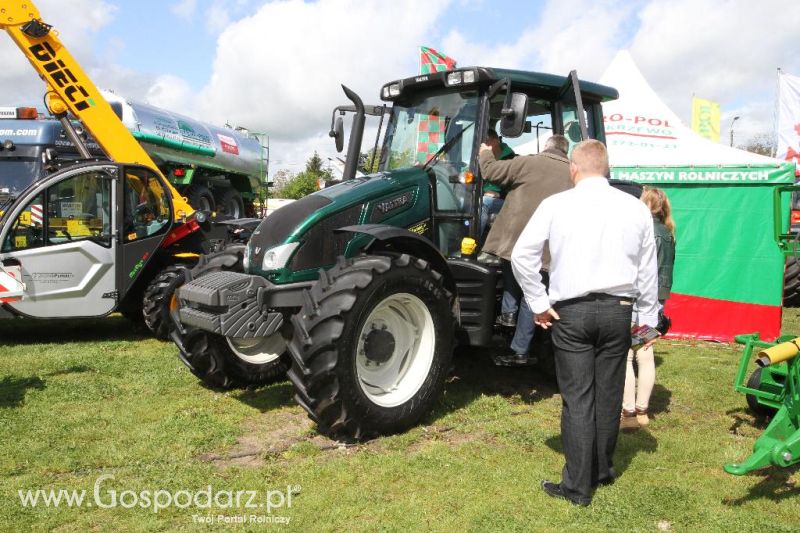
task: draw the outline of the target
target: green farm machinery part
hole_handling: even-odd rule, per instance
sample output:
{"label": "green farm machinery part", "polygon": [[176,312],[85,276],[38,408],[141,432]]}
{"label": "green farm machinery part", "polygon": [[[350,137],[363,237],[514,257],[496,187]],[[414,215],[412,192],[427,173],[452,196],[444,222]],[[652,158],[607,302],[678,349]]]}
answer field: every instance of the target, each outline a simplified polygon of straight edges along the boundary
{"label": "green farm machinery part", "polygon": [[[773,343],[763,341],[755,333],[736,336],[736,341],[744,346],[735,381],[735,390],[746,395],[749,407],[757,414],[774,414],[767,428],[754,444],[753,452],[744,462],[724,465],[725,472],[735,475],[743,475],[749,472],[770,466],[785,467],[800,463],[800,361],[797,356],[800,351],[800,338],[795,335],[783,335]],[[797,185],[776,187],[774,199],[774,237],[784,255],[788,257],[797,257],[800,244],[797,234],[784,231],[788,224],[784,217],[786,196],[800,190]],[[756,368],[747,378],[747,371],[756,349]]]}
{"label": "green farm machinery part", "polygon": [[[745,346],[740,362],[735,387],[737,391],[759,400],[769,406],[780,406],[767,428],[754,445],[752,454],[742,463],[724,465],[725,472],[739,476],[768,466],[787,467],[800,462],[800,366],[797,355],[800,350],[800,337],[786,336],[780,337],[777,343],[769,343],[759,340],[758,334],[736,336],[736,341]],[[756,363],[760,367],[756,372],[763,376],[768,373],[773,379],[765,382],[770,388],[760,387],[752,380],[744,384],[747,368],[752,356],[754,349],[758,349]],[[783,387],[775,387],[777,375],[783,375]]]}

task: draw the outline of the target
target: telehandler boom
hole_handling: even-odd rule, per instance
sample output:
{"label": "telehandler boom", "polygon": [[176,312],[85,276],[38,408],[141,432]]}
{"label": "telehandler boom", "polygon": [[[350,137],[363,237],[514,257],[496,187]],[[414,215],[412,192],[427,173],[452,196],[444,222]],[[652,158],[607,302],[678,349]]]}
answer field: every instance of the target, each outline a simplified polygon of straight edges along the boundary
{"label": "telehandler boom", "polygon": [[[62,43],[52,26],[43,21],[37,8],[28,0],[0,0],[0,29],[6,31],[47,86],[45,102],[52,115],[57,118],[85,162],[69,165],[50,175],[43,176],[0,208],[0,318],[16,317],[43,318],[100,317],[117,310],[131,319],[143,319],[156,336],[167,339],[173,326],[169,311],[175,304],[174,289],[183,283],[188,268],[195,266],[201,254],[211,251],[211,243],[204,229],[211,228],[206,212],[195,212],[186,200],[177,192],[112,109],[93,82]],[[109,160],[98,160],[92,156],[70,120],[70,115],[78,120],[104,151]],[[248,221],[228,221],[227,226],[246,228]],[[206,269],[226,268],[203,260]]]}

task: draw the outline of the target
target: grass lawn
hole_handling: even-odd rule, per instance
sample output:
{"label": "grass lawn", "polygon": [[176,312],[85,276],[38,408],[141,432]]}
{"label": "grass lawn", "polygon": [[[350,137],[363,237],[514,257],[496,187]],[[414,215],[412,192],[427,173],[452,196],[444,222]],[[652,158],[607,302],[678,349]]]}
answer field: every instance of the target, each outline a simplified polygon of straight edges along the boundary
{"label": "grass lawn", "polygon": [[[554,386],[532,370],[492,368],[484,352],[457,353],[456,369],[435,412],[410,432],[347,448],[318,435],[302,410],[293,403],[291,387],[286,382],[258,390],[217,393],[203,388],[179,362],[174,345],[153,340],[118,316],[102,320],[61,322],[0,321],[0,529],[9,531],[42,530],[187,530],[219,528],[218,515],[289,519],[289,525],[245,523],[238,530],[269,528],[302,531],[501,531],[562,530],[787,531],[800,529],[798,469],[772,470],[741,478],[724,474],[722,464],[745,458],[766,423],[747,413],[743,396],[733,393],[732,383],[740,350],[736,345],[667,340],[657,345],[657,384],[653,399],[654,419],[649,429],[621,435],[617,456],[618,482],[597,492],[590,508],[577,508],[546,496],[538,487],[542,479],[558,480],[563,463],[559,425],[560,401]],[[18,490],[65,489],[87,492],[82,507],[22,506]],[[159,511],[145,501],[161,489],[178,503]],[[800,312],[786,310],[783,331],[800,333]],[[275,509],[246,507],[269,502]],[[209,508],[204,492],[218,499]],[[199,506],[186,506],[186,498],[194,497]],[[235,507],[235,491],[242,491],[240,505]]]}

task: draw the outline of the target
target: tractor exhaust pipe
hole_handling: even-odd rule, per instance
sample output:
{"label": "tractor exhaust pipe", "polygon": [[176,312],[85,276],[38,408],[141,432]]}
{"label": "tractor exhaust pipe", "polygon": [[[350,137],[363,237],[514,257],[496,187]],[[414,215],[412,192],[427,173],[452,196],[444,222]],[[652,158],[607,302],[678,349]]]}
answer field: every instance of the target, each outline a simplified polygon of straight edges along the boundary
{"label": "tractor exhaust pipe", "polygon": [[343,174],[342,180],[349,180],[355,177],[359,160],[365,122],[365,107],[360,97],[346,86],[342,85],[345,95],[353,102],[356,111],[353,120]]}

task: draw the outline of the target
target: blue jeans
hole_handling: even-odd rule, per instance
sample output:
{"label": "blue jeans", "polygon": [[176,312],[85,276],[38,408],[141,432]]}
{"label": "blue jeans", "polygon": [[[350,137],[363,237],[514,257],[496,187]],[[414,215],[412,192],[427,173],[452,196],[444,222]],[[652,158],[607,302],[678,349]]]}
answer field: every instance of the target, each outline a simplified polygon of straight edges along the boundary
{"label": "blue jeans", "polygon": [[499,213],[504,203],[504,199],[484,195],[482,199],[480,218],[480,230],[479,235],[484,236],[484,235],[488,229],[489,220],[491,215]]}
{"label": "blue jeans", "polygon": [[[512,313],[518,311],[515,332],[510,345],[514,353],[529,355],[530,345],[533,339],[535,331],[534,314],[522,294],[521,288],[514,277],[510,262],[503,261],[502,268],[504,283],[504,289],[501,302],[501,313]],[[547,287],[549,284],[549,277],[547,272],[541,271],[542,281]]]}

